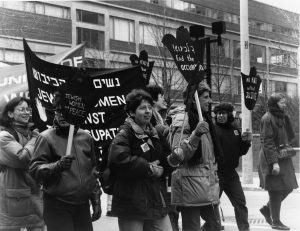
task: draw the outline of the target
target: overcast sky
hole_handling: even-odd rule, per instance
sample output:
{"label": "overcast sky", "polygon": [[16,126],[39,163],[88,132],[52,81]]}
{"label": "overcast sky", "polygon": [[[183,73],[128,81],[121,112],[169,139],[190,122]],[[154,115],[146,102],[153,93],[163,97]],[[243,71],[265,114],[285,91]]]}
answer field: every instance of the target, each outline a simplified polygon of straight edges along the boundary
{"label": "overcast sky", "polygon": [[254,0],[257,1],[262,2],[266,4],[274,6],[287,10],[300,14],[300,0]]}

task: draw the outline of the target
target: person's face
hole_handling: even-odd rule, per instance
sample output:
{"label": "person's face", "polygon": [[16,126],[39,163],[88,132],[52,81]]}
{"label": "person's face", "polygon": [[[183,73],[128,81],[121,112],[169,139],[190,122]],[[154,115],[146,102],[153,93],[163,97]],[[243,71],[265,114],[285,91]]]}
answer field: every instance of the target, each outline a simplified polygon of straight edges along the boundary
{"label": "person's face", "polygon": [[144,127],[148,124],[149,124],[152,116],[152,106],[148,101],[143,99],[140,104],[135,111],[136,112],[131,112],[131,116],[135,117],[134,118],[134,120],[139,126]]}
{"label": "person's face", "polygon": [[8,112],[8,116],[15,121],[18,122],[25,124],[28,124],[31,114],[31,109],[27,103],[28,102],[22,101],[24,102],[20,102],[14,109],[14,111],[10,111]]}
{"label": "person's face", "polygon": [[228,119],[228,113],[225,111],[218,111],[216,115],[217,122],[220,123],[225,123],[223,124],[227,123]]}
{"label": "person's face", "polygon": [[58,123],[60,127],[69,127],[70,125],[65,119],[62,113],[62,112],[61,108],[56,108],[55,111],[55,116],[56,120]]}
{"label": "person's face", "polygon": [[287,99],[284,98],[280,99],[277,103],[278,107],[282,110],[284,110],[286,107],[286,100]]}
{"label": "person's face", "polygon": [[211,103],[211,99],[209,95],[209,92],[207,91],[203,92],[199,97],[199,99],[201,107],[202,112],[208,112],[210,103]]}
{"label": "person's face", "polygon": [[155,103],[156,107],[158,111],[162,109],[166,109],[167,108],[167,104],[165,100],[164,95],[160,94],[158,94],[158,98],[156,102]]}

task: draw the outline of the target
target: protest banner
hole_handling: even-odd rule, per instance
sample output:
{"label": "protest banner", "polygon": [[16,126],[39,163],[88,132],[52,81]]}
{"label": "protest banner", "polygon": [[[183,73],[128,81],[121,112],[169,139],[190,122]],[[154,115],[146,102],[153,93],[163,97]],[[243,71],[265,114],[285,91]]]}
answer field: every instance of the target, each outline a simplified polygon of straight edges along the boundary
{"label": "protest banner", "polygon": [[[204,71],[203,62],[204,56],[205,40],[200,40],[192,41],[188,32],[187,29],[182,26],[176,30],[176,39],[173,35],[169,34],[164,35],[162,42],[168,49],[170,52],[178,69],[189,84],[188,86],[191,90],[191,84],[195,85],[204,79]],[[195,96],[195,99],[198,112],[199,120],[201,121],[203,120],[202,115],[198,94],[198,93],[194,88],[193,92]]]}
{"label": "protest banner", "polygon": [[[0,113],[7,102],[13,98],[18,96],[25,97],[29,97],[28,86],[26,72],[26,68],[25,64],[21,64],[12,66],[0,68]],[[60,53],[49,57],[46,60],[49,62],[63,65],[68,66],[74,66],[81,67],[84,57],[85,43],[82,43],[78,45]]]}
{"label": "protest banner", "polygon": [[258,75],[255,67],[251,67],[250,71],[249,76],[242,73],[241,72],[244,92],[244,96],[245,106],[246,106],[248,110],[253,110],[254,107],[256,103],[261,82],[262,82],[260,76]]}
{"label": "protest banner", "polygon": [[150,80],[151,75],[154,64],[154,61],[148,61],[148,55],[147,51],[143,50],[140,53],[139,57],[135,54],[130,55],[129,59],[130,59],[132,65],[140,65],[142,71],[145,84],[146,85],[148,85]]}
{"label": "protest banner", "polygon": [[[125,101],[125,97],[133,88],[145,88],[145,86],[140,66],[136,66],[122,69],[100,69],[86,68],[82,69],[71,67],[63,66],[47,62],[38,58],[30,49],[24,40],[24,50],[26,59],[27,73],[28,81],[33,112],[33,119],[36,126],[41,132],[52,125],[54,113],[52,103],[54,92],[60,90],[62,86],[70,81],[76,76],[87,78],[91,78],[93,87],[96,92],[98,99],[96,104],[88,114],[80,127],[86,130],[91,134],[94,139],[95,143],[100,150],[106,151],[111,141],[115,136],[119,127],[124,121],[127,116],[124,110]],[[80,88],[76,86],[76,94],[85,88],[79,84]],[[83,106],[78,102],[77,109]]]}

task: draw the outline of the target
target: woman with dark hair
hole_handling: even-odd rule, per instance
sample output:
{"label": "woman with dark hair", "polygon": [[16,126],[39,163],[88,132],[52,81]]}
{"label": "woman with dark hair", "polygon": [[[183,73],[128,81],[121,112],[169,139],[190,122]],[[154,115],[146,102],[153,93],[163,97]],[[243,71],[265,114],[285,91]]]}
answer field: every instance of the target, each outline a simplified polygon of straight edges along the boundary
{"label": "woman with dark hair", "polygon": [[298,186],[291,157],[283,159],[279,158],[279,146],[290,144],[295,137],[289,117],[285,114],[286,100],[284,95],[280,93],[273,93],[268,100],[268,110],[262,118],[260,126],[261,134],[261,147],[259,155],[259,169],[258,169],[260,181],[260,186],[268,192],[269,196],[269,200],[267,204],[260,209],[267,222],[271,225],[273,229],[282,230],[288,230],[291,229],[283,224],[280,219],[280,210],[282,201],[292,192],[292,190],[297,188]]}
{"label": "woman with dark hair", "polygon": [[118,217],[118,222],[120,231],[172,231],[170,220],[167,214],[166,197],[166,186],[163,182],[168,170],[168,166],[166,157],[171,152],[165,139],[151,124],[153,100],[149,94],[143,90],[135,89],[126,96],[126,105],[125,109],[129,116],[119,130],[110,147],[108,159],[111,170],[116,177],[113,191],[112,210],[112,214]]}
{"label": "woman with dark hair", "polygon": [[242,187],[239,176],[236,170],[239,164],[239,159],[241,156],[246,154],[248,150],[251,145],[251,133],[246,131],[242,135],[239,130],[239,129],[232,124],[234,120],[233,111],[234,107],[229,103],[220,103],[219,105],[215,106],[214,111],[216,115],[216,135],[220,142],[223,153],[224,161],[218,165],[218,172],[220,188],[220,198],[223,192],[227,195],[231,202],[234,208],[235,216],[238,228],[240,231],[244,231],[249,230],[248,214],[248,210],[246,206],[246,199]]}
{"label": "woman with dark hair", "polygon": [[39,133],[35,130],[31,131],[29,122],[31,114],[31,109],[29,106],[29,102],[26,98],[20,97],[16,97],[7,103],[2,113],[1,124],[4,128],[0,133],[0,210],[0,230],[18,230],[25,227],[29,230],[42,230],[43,225],[43,221],[40,207],[33,206],[32,202],[34,201],[38,202],[40,198],[40,190],[28,173],[28,166],[33,153],[35,141]]}

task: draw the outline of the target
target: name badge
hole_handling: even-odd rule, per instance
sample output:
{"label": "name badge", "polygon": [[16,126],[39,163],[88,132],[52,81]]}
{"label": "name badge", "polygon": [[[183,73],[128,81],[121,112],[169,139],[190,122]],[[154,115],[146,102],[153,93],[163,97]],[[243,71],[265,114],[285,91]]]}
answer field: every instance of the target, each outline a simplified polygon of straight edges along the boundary
{"label": "name badge", "polygon": [[141,147],[143,151],[143,152],[147,152],[149,149],[150,151],[150,149],[147,143],[145,143],[141,145]]}
{"label": "name badge", "polygon": [[234,133],[237,137],[239,134],[240,133],[236,130],[234,130]]}

